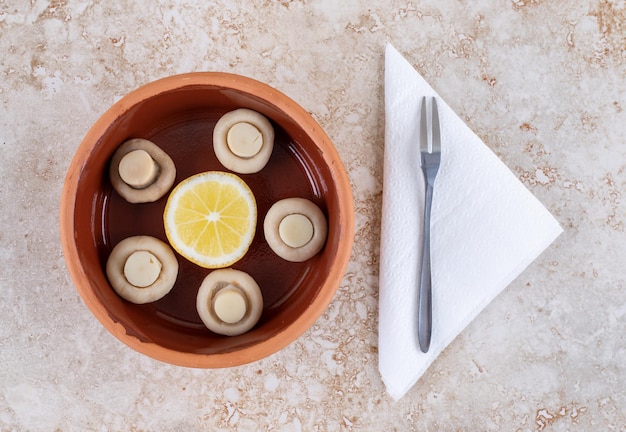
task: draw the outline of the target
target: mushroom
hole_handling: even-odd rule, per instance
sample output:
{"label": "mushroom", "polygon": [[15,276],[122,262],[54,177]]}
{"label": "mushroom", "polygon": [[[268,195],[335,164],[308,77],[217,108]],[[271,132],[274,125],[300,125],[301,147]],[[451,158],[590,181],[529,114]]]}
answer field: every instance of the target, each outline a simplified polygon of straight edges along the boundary
{"label": "mushroom", "polygon": [[176,174],[176,169],[174,163],[167,153],[152,142],[145,139],[137,138],[126,141],[118,147],[112,158],[109,171],[110,179],[113,186],[117,193],[131,203],[142,203],[153,202],[161,198],[173,185]]}
{"label": "mushroom", "polygon": [[228,336],[234,336],[242,334],[254,327],[260,318],[263,308],[263,299],[261,291],[255,280],[245,272],[233,269],[219,269],[213,271],[206,276],[201,285],[197,295],[196,306],[198,314],[207,328],[216,333]]}
{"label": "mushroom", "polygon": [[178,273],[178,262],[171,248],[161,240],[148,236],[135,236],[124,239],[114,247],[107,261],[106,268],[106,273],[111,285],[118,295],[132,303],[141,304],[152,302],[160,299],[170,292],[176,281]]}
{"label": "mushroom", "polygon": [[249,174],[258,172],[265,167],[271,155],[274,144],[274,130],[268,119],[258,112],[249,109],[241,108],[225,114],[220,118],[215,126],[213,134],[213,143],[215,155],[223,166],[232,171],[242,174]]}
{"label": "mushroom", "polygon": [[296,262],[306,261],[318,253],[324,245],[327,237],[327,221],[319,207],[309,200],[302,198],[288,198],[276,202],[268,211],[264,220],[264,235],[269,246],[276,254],[287,261]]}

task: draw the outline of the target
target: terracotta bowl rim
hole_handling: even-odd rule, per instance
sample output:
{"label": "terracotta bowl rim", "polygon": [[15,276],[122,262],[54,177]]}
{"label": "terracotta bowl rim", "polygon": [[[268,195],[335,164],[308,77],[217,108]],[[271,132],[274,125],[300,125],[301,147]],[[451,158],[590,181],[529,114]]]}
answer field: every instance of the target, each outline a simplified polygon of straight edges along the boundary
{"label": "terracotta bowl rim", "polygon": [[[141,353],[158,360],[180,366],[204,368],[217,368],[235,366],[253,362],[280,351],[307,331],[322,314],[338,290],[348,265],[352,251],[354,228],[354,205],[350,183],[344,166],[332,142],[323,130],[307,111],[283,93],[264,83],[245,76],[222,72],[192,72],[165,77],[139,87],[117,101],[94,123],[81,142],[68,169],[62,191],[61,200],[60,229],[62,247],[67,267],[77,290],[86,305],[105,328],[123,343]],[[127,333],[123,325],[112,320],[104,304],[100,302],[90,286],[85,270],[82,266],[74,237],[74,208],[79,181],[90,154],[99,139],[113,122],[138,103],[159,94],[191,86],[207,86],[233,89],[261,99],[290,116],[321,150],[324,162],[328,165],[339,204],[337,217],[343,238],[339,243],[334,264],[328,271],[328,276],[310,306],[282,331],[256,344],[230,352],[210,354],[181,352],[152,343],[144,342]]]}

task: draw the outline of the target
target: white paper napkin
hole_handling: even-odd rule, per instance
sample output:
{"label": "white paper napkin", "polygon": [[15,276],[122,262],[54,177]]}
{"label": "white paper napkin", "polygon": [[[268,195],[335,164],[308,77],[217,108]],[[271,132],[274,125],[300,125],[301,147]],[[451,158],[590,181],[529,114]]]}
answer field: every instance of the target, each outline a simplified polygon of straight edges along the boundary
{"label": "white paper napkin", "polygon": [[[439,354],[478,314],[497,295],[533,261],[562,231],[557,221],[482,141],[466,125],[436,93],[396,49],[389,44],[386,49],[385,72],[385,107],[386,111],[382,224],[380,261],[379,330],[379,369],[388,392],[395,400],[400,399],[416,382]],[[435,185],[432,212],[432,237],[431,242],[433,309],[433,326],[430,350],[425,354],[420,351],[417,339],[417,309],[418,281],[421,259],[420,244],[422,239],[424,183],[420,166],[417,140],[419,129],[419,106],[422,96],[436,96],[439,109],[442,140],[442,161]]]}

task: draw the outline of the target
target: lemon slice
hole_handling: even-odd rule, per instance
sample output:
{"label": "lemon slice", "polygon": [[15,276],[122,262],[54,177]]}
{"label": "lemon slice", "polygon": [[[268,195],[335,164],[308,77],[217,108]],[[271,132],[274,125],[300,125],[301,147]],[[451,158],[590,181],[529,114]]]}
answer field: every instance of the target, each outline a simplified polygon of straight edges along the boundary
{"label": "lemon slice", "polygon": [[216,171],[210,171],[194,175],[184,180],[175,187],[168,198],[164,212],[164,223],[166,236],[174,249],[193,263],[206,268],[220,268],[232,265],[243,257],[251,244],[256,230],[257,210],[253,193],[243,180],[234,174]]}

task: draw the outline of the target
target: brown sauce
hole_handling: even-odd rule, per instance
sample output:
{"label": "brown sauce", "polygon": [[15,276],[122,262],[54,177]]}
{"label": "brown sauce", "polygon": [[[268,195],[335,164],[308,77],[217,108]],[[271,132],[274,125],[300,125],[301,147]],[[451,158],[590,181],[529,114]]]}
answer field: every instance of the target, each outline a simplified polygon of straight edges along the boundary
{"label": "brown sauce", "polygon": [[[249,273],[257,282],[262,290],[264,301],[264,317],[281,307],[306,279],[315,265],[316,257],[304,263],[291,263],[277,256],[268,246],[263,236],[263,220],[271,205],[282,198],[300,197],[312,200],[325,212],[322,188],[318,185],[312,166],[307,166],[307,159],[298,153],[296,143],[278,125],[274,124],[276,136],[272,156],[264,169],[255,174],[239,175],[248,185],[255,195],[258,210],[256,233],[248,253],[231,267]],[[199,110],[170,119],[145,136],[128,138],[147,138],[160,147],[174,160],[177,171],[174,185],[194,174],[210,170],[227,171],[214,156],[212,140],[213,127],[224,111]],[[153,236],[167,242],[163,224],[163,212],[169,193],[155,203],[131,204],[126,201],[113,190],[107,177],[105,184],[109,186],[102,203],[102,243],[100,247],[100,258],[104,269],[109,252],[119,241],[130,236],[141,235]],[[179,264],[179,273],[175,286],[169,294],[160,300],[146,305],[132,305],[142,315],[157,316],[175,326],[207,332],[196,311],[195,304],[197,291],[204,277],[213,270],[200,267],[176,253]]]}

